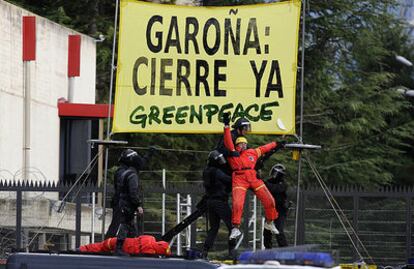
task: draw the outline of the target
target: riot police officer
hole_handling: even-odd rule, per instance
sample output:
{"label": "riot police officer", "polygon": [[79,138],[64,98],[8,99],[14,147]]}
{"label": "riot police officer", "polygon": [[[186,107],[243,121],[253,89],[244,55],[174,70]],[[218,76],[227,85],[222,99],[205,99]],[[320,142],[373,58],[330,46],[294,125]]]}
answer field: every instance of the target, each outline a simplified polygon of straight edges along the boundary
{"label": "riot police officer", "polygon": [[[284,179],[286,168],[281,164],[275,164],[271,169],[269,174],[269,178],[265,182],[265,184],[272,195],[276,202],[276,208],[279,213],[279,217],[274,221],[275,227],[279,230],[279,234],[276,234],[276,239],[279,247],[284,247],[288,246],[288,245],[284,231],[284,226],[286,218],[288,213],[289,203],[287,196],[287,189],[288,187]],[[264,241],[264,245],[266,249],[272,248],[272,235],[270,231],[264,229],[263,233]]]}
{"label": "riot police officer", "polygon": [[[210,228],[208,231],[206,239],[203,246],[203,257],[206,258],[209,250],[212,248],[220,226],[220,220],[224,221],[230,235],[232,229],[231,216],[232,212],[228,203],[229,194],[231,191],[231,173],[226,160],[222,153],[216,150],[209,153],[207,166],[203,172],[203,184],[206,190],[207,206],[208,219],[210,224]],[[232,256],[232,252],[236,244],[236,240],[233,239],[228,241],[228,247],[229,255]]]}
{"label": "riot police officer", "polygon": [[115,178],[114,183],[115,193],[112,201],[114,210],[111,224],[105,237],[107,238],[117,235],[117,240],[115,254],[119,255],[123,255],[122,247],[126,237],[136,237],[137,233],[134,222],[135,212],[137,212],[141,216],[144,212],[138,190],[139,179],[138,175],[139,171],[145,167],[150,157],[153,153],[155,149],[151,149],[149,153],[146,156],[142,157],[135,151],[131,149],[127,149],[122,152],[118,161],[120,166],[115,173]]}

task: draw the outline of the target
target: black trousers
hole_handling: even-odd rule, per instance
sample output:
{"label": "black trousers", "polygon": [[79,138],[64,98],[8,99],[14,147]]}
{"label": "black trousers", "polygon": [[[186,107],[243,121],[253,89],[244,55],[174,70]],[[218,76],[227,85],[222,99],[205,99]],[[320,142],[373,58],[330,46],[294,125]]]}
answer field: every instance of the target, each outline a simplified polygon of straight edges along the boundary
{"label": "black trousers", "polygon": [[[220,226],[220,220],[223,220],[227,228],[230,236],[232,225],[231,220],[232,212],[229,205],[227,201],[221,200],[209,199],[207,202],[207,206],[208,218],[210,225],[210,229],[208,230],[207,237],[204,243],[203,250],[208,252],[212,248]],[[229,254],[233,250],[236,244],[236,240],[229,240]]]}
{"label": "black trousers", "polygon": [[[108,231],[106,231],[105,238],[106,239],[117,236],[119,229],[120,224],[121,226],[122,211],[119,207],[115,207],[113,208],[112,209],[112,218],[111,223],[109,226]],[[131,232],[134,234],[136,233],[136,237],[142,234],[143,228],[143,217],[138,215],[137,221],[136,223],[134,218],[132,221],[135,228],[135,231]],[[127,236],[130,237],[135,237],[133,236]],[[138,231],[137,233],[135,232]]]}
{"label": "black trousers", "polygon": [[122,246],[124,245],[124,242],[127,237],[135,237],[137,236],[137,232],[135,222],[134,223],[135,217],[134,212],[131,211],[133,210],[121,210],[120,219],[119,229],[116,238],[117,238],[116,245],[116,249],[118,250],[122,250]]}
{"label": "black trousers", "polygon": [[[274,223],[279,232],[279,234],[275,236],[279,247],[284,247],[288,246],[288,245],[284,231],[284,225],[286,217],[287,216],[283,215],[279,214],[279,216],[275,221],[274,219]],[[264,243],[264,247],[267,249],[271,249],[273,246],[272,239],[272,235],[271,231],[264,229],[263,233]]]}
{"label": "black trousers", "polygon": [[105,235],[105,239],[111,238],[112,237],[116,237],[117,235],[120,224],[121,216],[122,212],[120,208],[118,207],[113,207],[112,215],[112,219],[108,229]]}

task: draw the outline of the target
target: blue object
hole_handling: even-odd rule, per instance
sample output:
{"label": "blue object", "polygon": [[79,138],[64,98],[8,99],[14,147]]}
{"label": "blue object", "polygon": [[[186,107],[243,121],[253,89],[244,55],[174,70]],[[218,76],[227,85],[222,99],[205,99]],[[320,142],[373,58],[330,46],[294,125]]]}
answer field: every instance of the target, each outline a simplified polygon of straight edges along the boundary
{"label": "blue object", "polygon": [[334,264],[334,260],[331,255],[332,254],[321,252],[313,252],[291,251],[282,251],[272,249],[274,250],[266,250],[258,251],[254,252],[250,251],[243,252],[239,257],[239,262],[245,264],[261,264],[266,261],[273,260],[278,261],[282,264],[295,265],[308,265],[324,267],[332,267]]}

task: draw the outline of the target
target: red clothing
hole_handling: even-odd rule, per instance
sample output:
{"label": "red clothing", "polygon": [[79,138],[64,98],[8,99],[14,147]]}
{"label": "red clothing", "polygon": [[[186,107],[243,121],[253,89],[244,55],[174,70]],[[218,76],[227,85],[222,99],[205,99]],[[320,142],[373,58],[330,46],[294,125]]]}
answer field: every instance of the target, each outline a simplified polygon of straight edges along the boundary
{"label": "red clothing", "polygon": [[[259,157],[264,154],[270,151],[276,147],[276,142],[273,142],[254,149],[249,149],[240,151],[240,157],[228,157],[229,163],[233,171],[232,178],[232,223],[238,226],[241,222],[241,218],[243,213],[243,208],[247,189],[252,188],[264,207],[266,219],[271,220],[277,219],[278,215],[275,206],[275,201],[262,180],[257,179],[256,172],[254,168]],[[234,151],[236,150],[233,143],[229,127],[224,127],[224,146],[230,151]]]}
{"label": "red clothing", "polygon": [[[124,242],[122,250],[126,253],[131,254],[153,254],[170,255],[170,249],[168,243],[164,241],[159,241],[157,242],[153,236],[144,235],[134,238],[126,238]],[[81,246],[80,249],[81,252],[91,252],[95,253],[102,252],[111,252],[115,250],[116,246],[117,238],[113,237],[107,239],[102,242],[85,245]]]}

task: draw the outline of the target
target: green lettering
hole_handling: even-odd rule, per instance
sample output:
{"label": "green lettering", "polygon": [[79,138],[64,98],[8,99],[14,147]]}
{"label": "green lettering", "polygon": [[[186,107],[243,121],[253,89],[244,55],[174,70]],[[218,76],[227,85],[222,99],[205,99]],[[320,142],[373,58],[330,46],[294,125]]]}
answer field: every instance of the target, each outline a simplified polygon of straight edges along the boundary
{"label": "green lettering", "polygon": [[177,110],[175,118],[175,121],[179,124],[183,124],[185,123],[185,119],[187,116],[188,115],[187,110],[189,110],[189,106],[185,106],[181,107],[178,107]]}
{"label": "green lettering", "polygon": [[259,121],[260,117],[260,114],[259,114],[256,116],[251,115],[250,112],[252,109],[257,112],[259,111],[259,105],[257,104],[253,104],[251,105],[250,105],[246,108],[245,113],[245,117],[249,120],[255,122]]}
{"label": "green lettering", "polygon": [[219,109],[217,105],[211,104],[206,104],[208,105],[204,105],[203,108],[207,110],[206,113],[207,118],[207,122],[210,123],[212,122],[212,117],[216,114],[218,113]]}
{"label": "green lettering", "polygon": [[227,112],[231,112],[230,111],[226,111],[224,110],[228,110],[234,107],[233,103],[228,103],[226,104],[225,104],[221,107],[219,112],[218,117],[219,122],[223,122],[223,114]]}
{"label": "green lettering", "polygon": [[271,119],[272,114],[273,114],[272,110],[268,110],[268,108],[272,107],[276,107],[280,105],[279,104],[277,101],[274,101],[274,102],[262,104],[260,113],[260,117],[262,121],[270,121]]}
{"label": "green lettering", "polygon": [[190,118],[189,122],[192,123],[194,123],[194,118],[195,118],[199,121],[197,122],[201,124],[203,123],[202,114],[202,105],[199,105],[198,108],[198,113],[195,109],[195,107],[196,106],[192,105],[190,107]]}
{"label": "green lettering", "polygon": [[150,107],[150,111],[148,115],[148,122],[151,126],[153,121],[159,124],[161,123],[161,120],[159,118],[160,110],[156,105],[155,107],[154,105]]}
{"label": "green lettering", "polygon": [[234,121],[238,118],[246,117],[245,116],[245,114],[243,106],[241,103],[238,103],[235,109],[234,110],[232,117],[232,121]]}
{"label": "green lettering", "polygon": [[137,106],[130,115],[129,119],[130,123],[135,124],[141,124],[141,127],[145,129],[146,123],[147,116],[145,114],[141,114],[137,113],[140,111],[144,111],[145,110],[143,106]]}
{"label": "green lettering", "polygon": [[173,113],[175,109],[175,106],[168,106],[163,108],[163,117],[162,119],[163,123],[168,124],[172,124],[172,123],[171,119],[174,118],[174,114]]}

